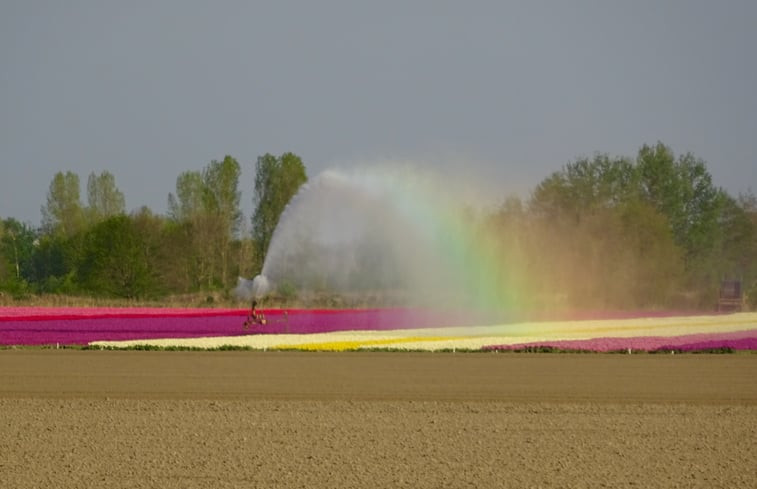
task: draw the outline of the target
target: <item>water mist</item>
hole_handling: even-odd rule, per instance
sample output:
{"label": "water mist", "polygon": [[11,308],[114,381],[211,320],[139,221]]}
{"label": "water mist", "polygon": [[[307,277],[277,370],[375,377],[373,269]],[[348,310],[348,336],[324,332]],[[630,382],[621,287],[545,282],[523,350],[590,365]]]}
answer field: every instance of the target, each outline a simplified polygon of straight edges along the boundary
{"label": "water mist", "polygon": [[304,292],[363,293],[387,293],[401,296],[406,304],[423,305],[465,303],[481,289],[476,282],[486,273],[480,249],[474,249],[474,228],[451,186],[432,174],[410,167],[384,166],[349,171],[327,170],[303,186],[286,207],[273,234],[261,273],[251,281],[240,279],[238,294],[248,297],[261,297],[276,287],[287,285]]}

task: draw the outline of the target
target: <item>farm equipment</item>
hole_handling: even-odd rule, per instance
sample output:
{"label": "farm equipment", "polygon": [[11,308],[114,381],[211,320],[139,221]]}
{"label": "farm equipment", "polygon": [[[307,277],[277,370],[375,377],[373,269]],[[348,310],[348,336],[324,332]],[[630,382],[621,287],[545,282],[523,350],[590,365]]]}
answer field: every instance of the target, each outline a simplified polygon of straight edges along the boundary
{"label": "farm equipment", "polygon": [[246,319],[243,324],[243,326],[246,331],[255,326],[264,326],[270,323],[274,324],[277,323],[284,323],[284,332],[288,334],[289,328],[288,311],[283,311],[282,317],[276,320],[269,321],[263,313],[263,312],[257,309],[257,300],[252,300],[251,309]]}
{"label": "farm equipment", "polygon": [[266,325],[267,321],[263,313],[256,309],[257,303],[254,299],[251,305],[251,310],[248,315],[244,323],[243,322],[245,330],[247,330],[253,325]]}
{"label": "farm equipment", "polygon": [[722,280],[717,307],[718,312],[739,312],[743,310],[744,302],[744,298],[742,290],[742,285],[740,280]]}

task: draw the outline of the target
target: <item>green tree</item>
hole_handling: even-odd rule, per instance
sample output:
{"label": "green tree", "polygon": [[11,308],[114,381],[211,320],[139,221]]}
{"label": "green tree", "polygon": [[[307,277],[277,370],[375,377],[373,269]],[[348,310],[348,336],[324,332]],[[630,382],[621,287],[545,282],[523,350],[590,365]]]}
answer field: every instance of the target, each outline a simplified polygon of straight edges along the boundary
{"label": "green tree", "polygon": [[48,234],[40,236],[38,243],[34,248],[32,259],[32,281],[37,291],[43,293],[74,293],[78,291],[75,274],[76,268],[81,256],[83,233],[79,233],[71,237],[67,237],[60,234]]}
{"label": "green tree", "polygon": [[80,185],[78,175],[70,171],[65,173],[59,172],[54,176],[49,188],[46,205],[42,206],[42,227],[44,232],[48,234],[58,233],[67,236],[71,236],[84,229],[84,213],[80,199]]}
{"label": "green tree", "polygon": [[144,206],[133,212],[129,216],[135,231],[140,237],[143,244],[144,257],[150,268],[155,279],[152,291],[155,295],[162,295],[169,292],[183,293],[187,288],[176,287],[175,283],[171,281],[171,275],[176,263],[175,257],[180,254],[181,244],[172,248],[168,235],[168,230],[172,224],[166,216],[154,214],[150,208]]}
{"label": "green tree", "polygon": [[194,248],[194,243],[192,239],[191,224],[185,221],[179,222],[168,218],[161,227],[159,245],[157,251],[159,256],[158,267],[163,287],[167,292],[178,293],[184,293],[199,290],[204,283],[198,279],[196,272],[197,257]]}
{"label": "green tree", "polygon": [[107,218],[117,215],[125,213],[125,199],[123,194],[117,187],[115,183],[115,178],[111,173],[104,171],[98,176],[93,172],[89,175],[87,185],[88,206],[87,210],[89,215],[90,222],[95,223]]}
{"label": "green tree", "polygon": [[233,239],[238,231],[242,215],[239,207],[241,193],[238,189],[241,168],[236,159],[227,155],[222,162],[214,160],[203,170],[204,196],[204,205],[205,211],[211,218],[209,222],[215,224],[216,228],[211,236],[220,261],[220,279],[222,286],[229,286],[229,257],[232,252],[231,245]]}
{"label": "green tree", "polygon": [[0,287],[18,293],[25,291],[32,277],[32,257],[37,236],[35,231],[27,225],[12,218],[0,220]]}
{"label": "green tree", "polygon": [[704,161],[688,153],[676,159],[671,149],[659,142],[654,147],[645,145],[639,150],[637,158],[637,169],[642,197],[668,218],[675,241],[686,250],[686,257],[689,262],[702,258],[712,251],[718,240],[718,220],[724,205],[724,193],[713,185],[711,176]]}
{"label": "green tree", "polygon": [[[0,256],[0,285],[8,276],[13,274],[12,272],[13,266],[9,264],[4,252]],[[0,241],[4,240],[5,236],[4,221],[0,220]]]}
{"label": "green tree", "polygon": [[563,216],[577,221],[583,215],[600,209],[613,207],[632,199],[636,192],[637,180],[632,162],[625,158],[611,158],[605,154],[596,154],[593,159],[582,158],[564,166],[562,170],[554,173],[537,185],[530,203],[531,212],[554,217]]}
{"label": "green tree", "polygon": [[702,270],[712,268],[705,258],[710,257],[718,238],[717,219],[721,194],[712,185],[704,163],[688,154],[677,159],[669,149],[660,143],[656,147],[642,146],[636,161],[599,154],[592,159],[579,159],[539,183],[528,206],[543,244],[531,244],[545,257],[534,266],[558,288],[568,302],[575,306],[651,307],[664,305],[674,299],[676,288],[681,286],[683,270],[688,270],[690,281],[703,271],[693,272],[695,262]]}
{"label": "green tree", "polygon": [[619,270],[615,284],[616,296],[625,295],[628,300],[618,302],[629,307],[658,308],[670,307],[680,301],[678,295],[684,274],[683,250],[676,244],[666,217],[651,205],[640,200],[633,200],[620,208],[621,231],[614,244],[615,256],[606,265],[609,270]]}
{"label": "green tree", "polygon": [[259,270],[266,254],[274,231],[283,210],[302,185],[307,181],[306,169],[300,157],[292,153],[284,153],[279,158],[267,153],[257,158],[254,191],[254,212],[252,218],[252,233],[256,248],[255,252]]}
{"label": "green tree", "polygon": [[200,172],[192,171],[183,173],[177,178],[176,194],[169,194],[169,211],[173,224],[169,232],[171,236],[170,243],[182,243],[182,267],[184,271],[181,275],[187,278],[189,288],[212,288],[217,286],[228,287],[231,281],[230,258],[235,248],[233,242],[241,221],[239,179],[241,168],[236,159],[228,155],[221,161],[214,160]]}
{"label": "green tree", "polygon": [[188,171],[182,173],[177,177],[176,186],[176,194],[169,193],[168,199],[169,215],[172,219],[178,222],[191,220],[196,216],[202,213],[204,209],[204,200],[205,188],[202,175],[199,171]]}
{"label": "green tree", "polygon": [[752,310],[757,310],[757,197],[750,191],[737,197],[736,202],[741,211],[737,217],[738,223],[734,225],[735,229],[733,239],[738,243],[735,248],[739,251],[736,253],[734,274],[743,280],[748,302]]}
{"label": "green tree", "polygon": [[232,246],[233,252],[236,257],[234,261],[236,265],[234,269],[232,277],[249,277],[255,275],[255,251],[249,227],[249,221],[242,219],[240,225],[240,229],[238,233],[238,238],[232,242]]}
{"label": "green tree", "polygon": [[717,295],[719,283],[722,278],[720,269],[722,264],[721,255],[725,229],[722,225],[723,213],[727,204],[727,194],[713,185],[711,176],[704,161],[688,153],[676,158],[671,149],[660,143],[653,147],[645,145],[638,151],[637,164],[642,197],[667,218],[676,244],[682,248],[686,277],[685,287],[694,304],[700,306],[711,305]]}
{"label": "green tree", "polygon": [[129,216],[119,215],[107,219],[93,226],[85,235],[82,257],[77,270],[78,282],[84,290],[95,295],[107,295],[128,298],[144,298],[155,294],[156,284],[154,270],[149,260],[150,251],[144,239]]}
{"label": "green tree", "polygon": [[189,171],[181,173],[177,178],[176,187],[176,194],[168,194],[169,213],[172,223],[167,232],[170,237],[167,242],[177,253],[172,260],[181,271],[175,277],[183,277],[176,284],[188,291],[197,290],[208,284],[212,284],[212,275],[211,264],[214,244],[212,240],[213,233],[216,226],[206,210],[206,190],[201,171]]}
{"label": "green tree", "polygon": [[[746,220],[725,192],[714,186],[704,161],[689,153],[676,157],[671,149],[660,142],[653,146],[645,145],[640,148],[635,161],[622,158],[611,159],[604,155],[597,155],[591,160],[581,159],[569,164],[540,183],[533,193],[529,209],[552,234],[561,233],[559,248],[552,250],[552,256],[566,258],[550,268],[555,271],[564,270],[564,288],[585,285],[583,296],[613,294],[613,284],[620,282],[632,285],[644,277],[662,280],[654,289],[662,302],[674,296],[669,287],[684,287],[690,305],[709,303],[722,274],[734,267],[736,248],[746,246],[748,230]],[[638,267],[637,271],[625,270],[607,284],[590,273],[571,269],[570,261],[596,273],[620,271],[622,267]],[[655,301],[646,296],[642,286],[633,293],[638,304],[650,304]],[[645,245],[638,243],[638,235],[655,242]],[[647,249],[645,253],[631,253],[629,249]],[[668,270],[663,275],[656,274],[654,270]],[[615,294],[613,302],[617,303],[621,294]],[[681,265],[686,279],[681,280]],[[663,232],[666,225],[670,233]]]}
{"label": "green tree", "polygon": [[723,196],[724,204],[719,221],[721,232],[715,255],[719,259],[718,271],[721,278],[742,279],[746,284],[757,280],[757,198],[750,194],[743,194],[736,198],[727,195]]}

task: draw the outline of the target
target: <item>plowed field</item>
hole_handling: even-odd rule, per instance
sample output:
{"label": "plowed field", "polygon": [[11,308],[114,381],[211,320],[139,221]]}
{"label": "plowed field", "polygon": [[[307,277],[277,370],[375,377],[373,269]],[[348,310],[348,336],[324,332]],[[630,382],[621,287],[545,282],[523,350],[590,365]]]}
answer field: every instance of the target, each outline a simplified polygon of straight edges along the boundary
{"label": "plowed field", "polygon": [[646,355],[457,353],[146,352],[0,350],[0,487],[119,487],[204,488],[257,487],[757,487],[757,355]]}

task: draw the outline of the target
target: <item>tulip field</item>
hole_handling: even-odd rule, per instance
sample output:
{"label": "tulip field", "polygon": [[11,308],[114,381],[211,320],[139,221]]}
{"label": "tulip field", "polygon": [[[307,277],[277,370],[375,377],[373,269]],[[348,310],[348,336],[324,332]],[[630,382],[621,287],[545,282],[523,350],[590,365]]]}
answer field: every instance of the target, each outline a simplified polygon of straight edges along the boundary
{"label": "tulip field", "polygon": [[117,348],[151,347],[215,349],[230,347],[255,349],[333,351],[356,350],[406,350],[419,351],[466,350],[498,351],[535,349],[544,347],[562,350],[595,351],[697,351],[722,349],[739,350],[757,350],[757,313],[705,315],[649,314],[599,314],[581,319],[528,321],[517,320],[493,323],[484,317],[465,313],[407,309],[285,310],[265,310],[265,324],[244,325],[249,311],[241,309],[95,308],[59,308],[1,307],[0,312],[0,346],[71,345]]}

